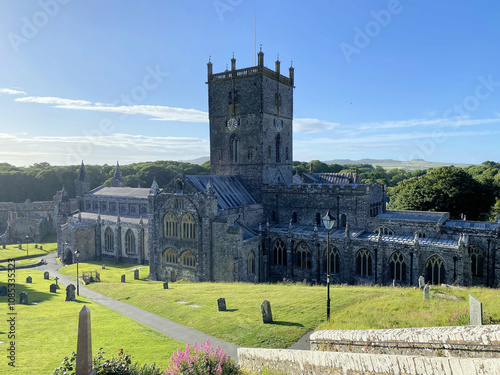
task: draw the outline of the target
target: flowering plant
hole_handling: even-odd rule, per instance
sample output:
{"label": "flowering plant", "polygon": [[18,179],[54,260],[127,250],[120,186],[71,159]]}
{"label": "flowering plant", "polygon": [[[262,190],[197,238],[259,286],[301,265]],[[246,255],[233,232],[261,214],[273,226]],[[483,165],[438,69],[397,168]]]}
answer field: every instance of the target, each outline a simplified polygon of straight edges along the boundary
{"label": "flowering plant", "polygon": [[198,347],[196,343],[191,347],[189,344],[184,351],[178,350],[170,357],[171,363],[165,372],[165,375],[185,375],[189,374],[198,375],[236,375],[240,374],[239,368],[219,346],[214,350],[210,345],[210,341],[208,340],[203,344]]}
{"label": "flowering plant", "polygon": [[[447,321],[450,325],[461,326],[465,326],[470,324],[470,318],[469,313],[467,308],[466,307],[463,313],[462,313],[458,310],[454,310],[454,315],[452,318],[448,318]],[[484,312],[483,315],[483,319],[482,324],[484,325],[491,324],[495,324],[497,323],[494,319],[493,321],[491,314],[488,312]]]}

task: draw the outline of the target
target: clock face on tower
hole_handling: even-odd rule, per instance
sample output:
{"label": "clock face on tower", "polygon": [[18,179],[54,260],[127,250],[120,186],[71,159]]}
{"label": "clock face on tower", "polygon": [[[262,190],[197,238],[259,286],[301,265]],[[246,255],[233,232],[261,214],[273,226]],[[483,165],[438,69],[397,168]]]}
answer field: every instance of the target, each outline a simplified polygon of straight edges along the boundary
{"label": "clock face on tower", "polygon": [[227,123],[227,127],[229,131],[235,131],[237,129],[238,125],[238,120],[234,118],[230,118]]}

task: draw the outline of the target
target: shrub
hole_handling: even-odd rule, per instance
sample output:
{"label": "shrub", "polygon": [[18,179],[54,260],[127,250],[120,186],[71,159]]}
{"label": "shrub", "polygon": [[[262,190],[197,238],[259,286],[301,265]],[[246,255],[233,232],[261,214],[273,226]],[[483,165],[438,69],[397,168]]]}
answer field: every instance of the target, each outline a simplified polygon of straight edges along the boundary
{"label": "shrub", "polygon": [[[447,321],[449,325],[456,326],[465,326],[470,324],[470,316],[466,307],[463,313],[462,313],[458,310],[454,310],[454,315],[452,318],[448,318]],[[484,312],[483,315],[482,324],[485,325],[491,324],[495,324],[497,323],[494,319],[493,321],[491,314],[487,312]]]}
{"label": "shrub", "polygon": [[198,375],[236,375],[241,374],[238,366],[227,355],[218,345],[215,351],[211,348],[209,340],[198,348],[196,342],[192,348],[189,344],[184,351],[178,350],[170,357],[171,363],[165,372],[165,375],[185,375],[189,374]]}

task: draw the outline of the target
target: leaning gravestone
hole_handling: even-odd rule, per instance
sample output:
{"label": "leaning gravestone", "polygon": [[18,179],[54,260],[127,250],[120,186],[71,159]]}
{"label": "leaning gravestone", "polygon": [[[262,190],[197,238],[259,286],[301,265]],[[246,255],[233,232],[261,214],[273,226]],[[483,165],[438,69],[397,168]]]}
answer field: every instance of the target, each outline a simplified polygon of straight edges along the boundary
{"label": "leaning gravestone", "polygon": [[427,283],[424,287],[424,299],[427,299],[427,301],[430,297],[430,285],[428,284]]}
{"label": "leaning gravestone", "polygon": [[168,289],[168,282],[164,282],[163,285],[163,289]]}
{"label": "leaning gravestone", "polygon": [[29,275],[26,279],[26,283],[32,283],[32,277],[30,276]]}
{"label": "leaning gravestone", "polygon": [[6,244],[3,244],[3,249],[6,249]]}
{"label": "leaning gravestone", "polygon": [[137,269],[135,270],[134,271],[134,280],[139,280],[139,270]]}
{"label": "leaning gravestone", "polygon": [[126,277],[123,273],[123,275],[121,275],[121,283],[125,283],[126,281],[125,282],[126,278]]}
{"label": "leaning gravestone", "polygon": [[35,249],[38,249],[38,244],[35,244]]}
{"label": "leaning gravestone", "polygon": [[43,250],[43,246],[41,244],[40,246],[40,250]]}
{"label": "leaning gravestone", "polygon": [[0,296],[6,296],[7,294],[7,286],[1,286],[0,289]]}
{"label": "leaning gravestone", "polygon": [[21,292],[19,295],[19,302],[20,304],[24,304],[27,305],[28,303],[28,293],[26,292]]}
{"label": "leaning gravestone", "polygon": [[66,297],[65,301],[76,301],[75,292],[76,288],[73,284],[69,284],[66,288]]}
{"label": "leaning gravestone", "polygon": [[217,301],[218,307],[218,311],[226,311],[226,303],[225,298],[219,298]]}
{"label": "leaning gravestone", "polygon": [[418,280],[419,286],[420,289],[424,289],[425,285],[425,280],[423,276],[420,276]]}
{"label": "leaning gravestone", "polygon": [[45,271],[44,274],[44,278],[45,280],[49,280],[50,278],[49,272],[47,271]]}
{"label": "leaning gravestone", "polygon": [[272,318],[272,314],[270,302],[266,300],[264,300],[261,305],[261,310],[263,322],[265,324],[272,323],[273,319]]}
{"label": "leaning gravestone", "polygon": [[58,286],[55,284],[51,284],[50,287],[50,293],[57,293]]}
{"label": "leaning gravestone", "polygon": [[482,318],[483,314],[482,307],[482,303],[474,297],[470,295],[469,294],[469,298],[470,320],[470,325],[482,325]]}

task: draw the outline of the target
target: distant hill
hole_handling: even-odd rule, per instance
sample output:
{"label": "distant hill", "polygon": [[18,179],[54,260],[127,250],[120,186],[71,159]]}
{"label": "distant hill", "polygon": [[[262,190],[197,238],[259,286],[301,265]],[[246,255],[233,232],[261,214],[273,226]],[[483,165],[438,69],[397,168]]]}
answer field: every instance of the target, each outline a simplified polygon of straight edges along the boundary
{"label": "distant hill", "polygon": [[207,161],[211,160],[210,159],[209,157],[200,157],[200,158],[189,160],[178,160],[181,162],[189,163],[194,164],[201,165]]}
{"label": "distant hill", "polygon": [[390,159],[362,159],[358,160],[342,159],[333,159],[335,160],[322,161],[327,164],[338,164],[342,165],[359,164],[370,164],[374,166],[379,166],[387,170],[398,168],[408,170],[426,169],[433,168],[443,166],[448,166],[453,165],[457,167],[467,167],[472,164],[448,163],[434,162],[426,161],[422,159],[414,159],[410,161],[401,161]]}

